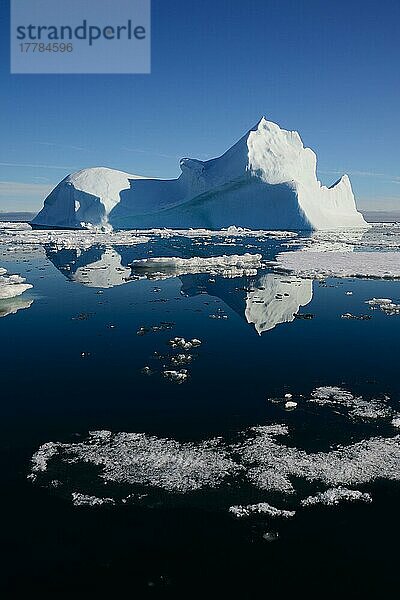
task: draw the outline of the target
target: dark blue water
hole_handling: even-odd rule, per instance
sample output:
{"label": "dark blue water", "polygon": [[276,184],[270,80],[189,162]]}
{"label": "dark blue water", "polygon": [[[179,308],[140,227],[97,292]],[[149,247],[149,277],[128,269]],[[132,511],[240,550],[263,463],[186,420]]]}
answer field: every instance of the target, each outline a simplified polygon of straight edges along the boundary
{"label": "dark blue water", "polygon": [[[360,594],[370,598],[397,590],[397,578],[400,484],[381,480],[364,487],[373,494],[373,503],[322,507],[297,513],[295,520],[267,524],[262,520],[235,520],[222,508],[223,498],[211,492],[146,506],[74,507],[66,493],[27,481],[31,457],[41,444],[50,441],[73,442],[93,430],[140,432],[183,441],[196,441],[218,436],[229,438],[251,426],[273,423],[288,423],[292,432],[289,444],[311,451],[326,451],[336,444],[348,444],[377,434],[396,435],[389,425],[350,422],[337,413],[302,404],[291,413],[267,400],[288,393],[306,396],[319,385],[341,386],[367,398],[387,394],[392,409],[399,410],[398,342],[400,331],[400,317],[369,310],[365,301],[372,297],[400,299],[399,282],[358,280],[328,280],[326,287],[314,281],[312,301],[298,310],[314,317],[280,324],[260,335],[245,317],[247,290],[257,288],[266,268],[256,276],[230,279],[199,274],[158,281],[143,279],[108,288],[90,287],[73,279],[76,271],[101,259],[104,248],[21,253],[3,252],[0,262],[11,273],[21,273],[35,287],[24,295],[34,300],[31,307],[0,319],[2,501],[3,579],[9,598],[40,592],[42,596],[57,597],[175,597],[207,594],[212,597],[260,598],[278,593],[284,597],[294,592]],[[285,247],[275,241],[244,240],[241,246],[194,246],[192,241],[176,239],[128,248],[116,247],[124,267],[134,258],[155,255],[201,256],[260,251],[268,260]],[[180,386],[165,379],[160,372],[160,362],[153,353],[169,354],[168,340],[176,336],[201,339],[186,382]],[[136,335],[139,328],[162,322],[174,324],[171,330]],[[344,313],[371,314],[371,320],[347,320],[339,317]],[[263,540],[263,533],[271,528],[280,534],[274,543]],[[148,364],[156,373],[145,377],[140,370]],[[222,312],[228,319],[209,318]],[[70,478],[68,470],[59,477]]]}

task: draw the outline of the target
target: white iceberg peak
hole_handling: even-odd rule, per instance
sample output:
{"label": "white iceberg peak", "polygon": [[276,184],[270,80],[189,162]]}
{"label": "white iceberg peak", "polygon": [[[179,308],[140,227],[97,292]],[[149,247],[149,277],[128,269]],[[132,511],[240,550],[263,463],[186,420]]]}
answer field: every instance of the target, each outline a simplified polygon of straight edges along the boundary
{"label": "white iceberg peak", "polygon": [[305,147],[298,132],[285,130],[262,116],[257,124],[220,157],[206,161],[184,157],[180,162],[181,176],[170,180],[150,179],[103,167],[82,170],[65,178],[46,199],[43,208],[33,221],[34,226],[80,228],[82,223],[101,227],[110,226],[118,228],[152,228],[156,227],[221,229],[234,222],[239,226],[254,229],[326,229],[338,227],[368,227],[362,216],[357,210],[349,178],[345,175],[329,188],[320,184],[316,176],[317,155],[309,148]]}

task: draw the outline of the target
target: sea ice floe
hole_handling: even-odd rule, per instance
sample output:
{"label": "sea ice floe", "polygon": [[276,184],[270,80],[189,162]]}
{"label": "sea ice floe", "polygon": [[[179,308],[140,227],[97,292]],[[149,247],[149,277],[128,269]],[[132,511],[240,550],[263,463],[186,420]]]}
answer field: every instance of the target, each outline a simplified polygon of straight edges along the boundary
{"label": "sea ice floe", "polygon": [[112,498],[104,497],[105,498],[100,498],[96,496],[91,495],[87,495],[77,492],[72,492],[72,501],[75,506],[87,506],[94,507],[92,506],[110,505],[114,505],[116,501]]}
{"label": "sea ice floe", "polygon": [[261,503],[245,505],[234,505],[229,508],[229,512],[233,514],[234,516],[239,518],[248,517],[253,514],[257,514],[258,515],[262,514],[271,517],[278,517],[289,518],[295,516],[295,511],[289,510],[279,509],[265,502],[261,502]]}
{"label": "sea ice floe", "polygon": [[330,406],[346,410],[349,417],[354,420],[364,420],[385,419],[391,417],[393,413],[392,409],[387,404],[388,397],[365,399],[360,396],[355,396],[350,392],[339,387],[333,386],[325,386],[314,389],[308,401],[323,406]]}
{"label": "sea ice floe", "polygon": [[348,277],[384,279],[400,279],[400,252],[306,252],[298,251],[296,252],[283,252],[278,254],[275,262],[268,263],[276,269],[293,273],[300,277],[307,278]]}
{"label": "sea ice floe", "polygon": [[386,314],[390,316],[396,315],[400,314],[400,304],[394,303],[391,299],[385,298],[373,298],[365,302],[372,308],[370,309],[375,309],[379,308]]}
{"label": "sea ice floe", "polygon": [[268,491],[291,493],[295,492],[294,481],[299,478],[312,482],[320,482],[330,486],[366,484],[376,479],[400,480],[400,435],[390,438],[374,437],[326,452],[308,453],[304,450],[278,443],[276,437],[282,435],[285,429],[274,431],[268,426],[253,428],[254,437],[245,440],[237,450],[241,459],[241,464],[245,467],[249,481],[258,488]]}
{"label": "sea ice floe", "polygon": [[20,310],[26,309],[30,307],[33,303],[33,299],[28,299],[18,296],[20,297],[16,297],[8,299],[0,300],[0,318],[5,317],[9,315],[16,314]]}
{"label": "sea ice floe", "polygon": [[34,287],[30,284],[25,283],[26,280],[18,275],[7,275],[7,271],[2,268],[0,274],[0,301],[10,299],[19,296],[29,289]]}
{"label": "sea ice floe", "polygon": [[113,433],[109,431],[96,431],[90,433],[88,439],[80,443],[62,444],[64,443],[46,444],[39,449],[32,458],[32,470],[33,478],[46,471],[50,460],[56,458],[62,468],[79,463],[90,464],[101,468],[101,479],[105,482],[153,487],[176,493],[183,493],[207,487],[218,487],[226,477],[232,476],[241,469],[233,460],[219,439],[213,439],[198,443],[182,443],[169,439],[159,438],[141,433]]}
{"label": "sea ice floe", "polygon": [[323,492],[320,492],[313,496],[309,496],[301,501],[301,505],[304,507],[314,506],[320,504],[322,505],[333,506],[343,502],[355,502],[360,501],[369,503],[372,502],[372,498],[369,493],[351,489],[340,486],[336,488],[330,488]]}
{"label": "sea ice floe", "polygon": [[182,383],[187,380],[189,376],[188,371],[185,369],[180,369],[179,371],[177,370],[164,370],[163,373],[164,377],[168,379],[177,383]]}
{"label": "sea ice floe", "polygon": [[[322,501],[341,499],[368,499],[360,493],[345,488],[370,483],[379,479],[400,481],[400,435],[389,437],[376,436],[346,445],[339,445],[328,451],[311,452],[280,442],[278,438],[289,435],[288,427],[280,424],[255,427],[240,433],[236,444],[219,438],[197,442],[182,442],[139,433],[112,433],[108,431],[93,431],[81,442],[44,444],[32,457],[30,479],[48,487],[55,478],[65,482],[56,489],[68,489],[72,484],[74,493],[88,494],[88,485],[95,484],[97,490],[100,483],[107,484],[105,497],[114,498],[112,483],[117,485],[117,498],[122,485],[128,487],[128,493],[147,492],[157,489],[180,494],[220,487],[224,483],[231,487],[236,483],[241,486],[244,480],[266,493],[290,494],[294,503],[301,490],[301,480],[318,486],[315,494],[301,503],[308,505]],[[256,505],[236,505],[230,510],[238,516],[263,513],[275,516],[289,516],[263,502]],[[97,468],[93,471],[89,470],[84,483],[86,490],[79,489],[81,484],[74,482],[74,465],[80,465],[77,481],[82,482],[82,466]],[[328,488],[321,491],[321,484]]]}
{"label": "sea ice floe", "polygon": [[134,273],[156,280],[196,273],[208,273],[214,275],[219,275],[228,278],[256,275],[257,269],[261,267],[261,263],[262,255],[246,253],[242,255],[227,255],[208,257],[194,257],[190,258],[170,257],[146,258],[132,261],[131,266]]}
{"label": "sea ice floe", "polygon": [[186,338],[180,337],[175,337],[169,341],[170,346],[173,348],[179,348],[185,350],[189,350],[193,348],[195,348],[201,345],[202,341],[196,338],[189,340],[184,339]]}

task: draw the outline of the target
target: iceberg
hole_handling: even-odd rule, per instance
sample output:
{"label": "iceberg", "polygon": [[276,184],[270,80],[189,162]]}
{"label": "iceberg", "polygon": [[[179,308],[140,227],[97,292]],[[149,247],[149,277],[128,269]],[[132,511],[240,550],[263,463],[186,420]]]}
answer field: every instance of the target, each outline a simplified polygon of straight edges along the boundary
{"label": "iceberg", "polygon": [[221,157],[205,161],[185,157],[180,161],[181,175],[175,179],[165,180],[143,177],[103,167],[88,168],[69,175],[59,183],[45,200],[43,208],[33,220],[32,225],[38,228],[77,228],[96,227],[102,229],[116,228],[120,229],[165,227],[170,228],[196,228],[219,229],[234,225],[251,229],[294,230],[306,230],[359,227],[369,227],[357,209],[349,178],[346,174],[330,187],[323,186],[316,178],[316,154],[304,145],[297,131],[286,131],[264,117]]}

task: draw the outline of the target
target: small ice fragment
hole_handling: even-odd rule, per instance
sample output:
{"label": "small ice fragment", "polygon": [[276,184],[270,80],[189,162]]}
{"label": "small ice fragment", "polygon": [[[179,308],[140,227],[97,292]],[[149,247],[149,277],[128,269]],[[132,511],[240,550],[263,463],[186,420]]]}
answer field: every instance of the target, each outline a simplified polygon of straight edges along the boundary
{"label": "small ice fragment", "polygon": [[285,404],[285,409],[290,410],[295,409],[297,406],[297,402],[293,401],[287,401]]}

